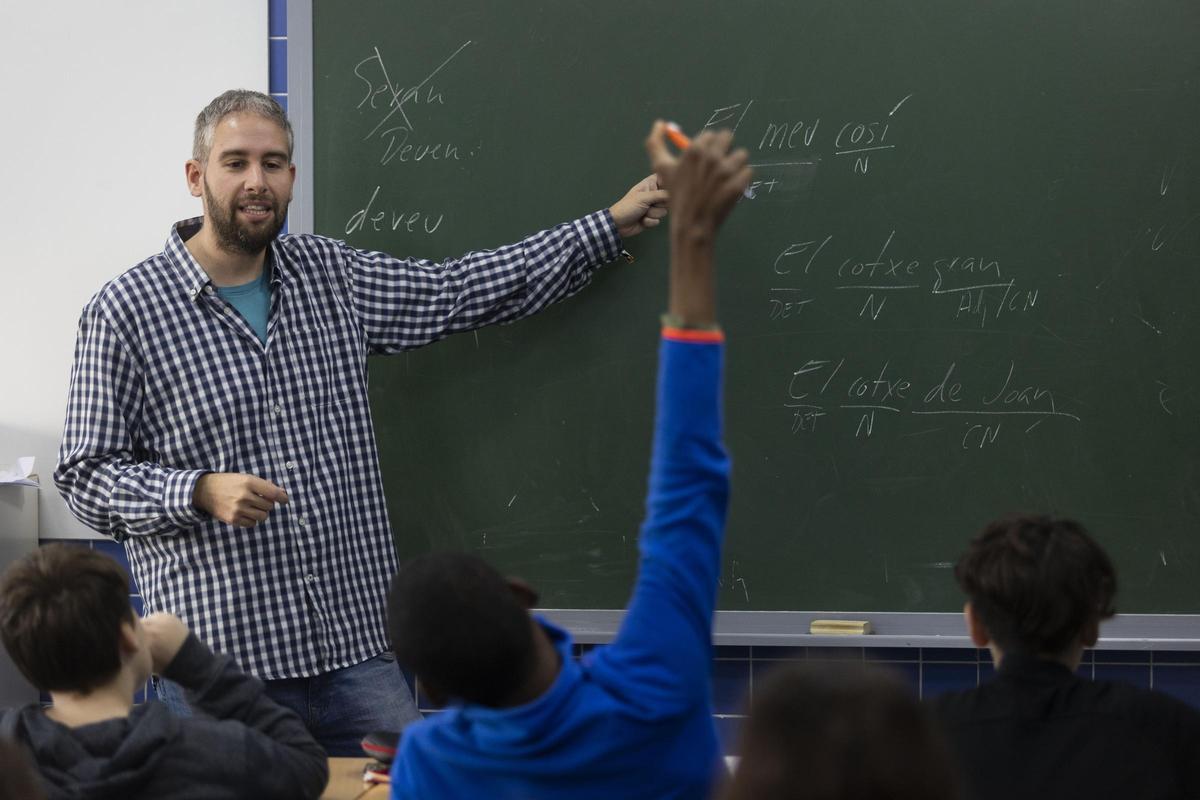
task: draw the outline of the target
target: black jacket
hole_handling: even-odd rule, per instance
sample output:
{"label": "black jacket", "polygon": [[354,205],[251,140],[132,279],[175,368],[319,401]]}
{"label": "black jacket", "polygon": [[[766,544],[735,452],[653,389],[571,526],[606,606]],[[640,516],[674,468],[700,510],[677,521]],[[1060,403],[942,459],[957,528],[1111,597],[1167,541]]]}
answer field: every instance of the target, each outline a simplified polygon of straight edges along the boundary
{"label": "black jacket", "polygon": [[1061,664],[1015,655],[1006,655],[995,679],[972,690],[942,695],[931,702],[961,763],[969,797],[975,800],[1051,798],[1055,800],[1117,798],[1194,800],[1200,797],[1200,713],[1174,698],[1121,683],[1083,679]]}
{"label": "black jacket", "polygon": [[317,798],[329,778],[326,755],[295,714],[267,698],[260,681],[241,672],[228,657],[217,657],[192,634],[163,675],[185,687],[190,705],[199,715],[189,718],[177,718],[158,700],[135,706],[128,717],[71,728],[49,719],[37,704],[9,712],[0,722],[0,732],[28,746],[50,800],[70,798],[91,799],[219,800],[223,798]]}

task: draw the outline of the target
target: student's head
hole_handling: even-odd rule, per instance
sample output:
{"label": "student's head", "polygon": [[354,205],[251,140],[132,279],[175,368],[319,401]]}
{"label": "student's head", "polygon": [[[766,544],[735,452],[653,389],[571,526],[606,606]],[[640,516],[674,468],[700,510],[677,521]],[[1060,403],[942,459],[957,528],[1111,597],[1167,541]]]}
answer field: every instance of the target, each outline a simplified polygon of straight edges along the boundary
{"label": "student's head", "polygon": [[755,685],[748,717],[744,722],[739,744],[740,760],[723,800],[948,800],[957,796],[956,780],[946,746],[934,724],[908,687],[888,671],[863,665],[823,664],[790,664],[774,671],[761,683]]}
{"label": "student's head", "polygon": [[139,621],[129,601],[129,577],[115,560],[89,549],[58,544],[43,546],[10,566],[0,578],[0,638],[16,666],[34,686],[43,691],[86,694],[112,681],[123,668],[129,667],[143,683],[150,675],[150,656]]}
{"label": "student's head", "polygon": [[1100,622],[1115,614],[1116,573],[1109,557],[1078,522],[1042,515],[1013,515],[991,522],[971,543],[956,565],[955,575],[967,598],[965,613],[971,636],[978,646],[992,645],[1000,654],[1015,653],[1066,661],[1077,660],[1082,649],[1097,642]]}
{"label": "student's head", "polygon": [[295,174],[292,156],[294,142],[292,128],[281,106],[267,95],[247,90],[230,90],[215,98],[196,118],[192,156],[185,168],[191,195],[202,198],[207,226],[211,226],[219,247],[230,252],[252,254],[260,253],[282,229],[291,198]]}
{"label": "student's head", "polygon": [[394,577],[389,595],[389,630],[398,662],[416,676],[424,693],[438,705],[455,700],[495,707],[503,704],[517,692],[535,669],[537,656],[532,619],[528,612],[536,596],[526,587],[505,578],[480,558],[462,553],[438,553],[418,557],[406,563]]}

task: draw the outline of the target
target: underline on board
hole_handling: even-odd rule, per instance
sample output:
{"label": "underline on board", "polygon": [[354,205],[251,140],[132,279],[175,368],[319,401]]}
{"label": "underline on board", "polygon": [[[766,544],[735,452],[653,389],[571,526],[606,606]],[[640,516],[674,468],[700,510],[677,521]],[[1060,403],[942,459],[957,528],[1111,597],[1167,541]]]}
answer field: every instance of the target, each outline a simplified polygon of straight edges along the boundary
{"label": "underline on board", "polygon": [[848,285],[832,287],[837,290],[848,289],[883,290],[891,290],[914,289],[921,288],[919,284],[915,285]]}
{"label": "underline on board", "polygon": [[835,155],[849,154],[863,152],[880,150],[885,149],[893,149],[896,145],[885,145],[881,146],[877,146],[854,149],[850,150],[836,151]]}
{"label": "underline on board", "polygon": [[945,289],[932,289],[930,294],[943,294],[977,290],[977,289],[996,288],[1002,288],[1011,287],[1011,283],[998,283],[996,284],[989,284],[960,287]]}
{"label": "underline on board", "polygon": [[1046,411],[997,411],[975,410],[947,410],[925,411],[914,410],[909,413],[917,415],[1024,415],[1068,417],[1077,421],[1081,421],[1079,417],[1068,412]]}

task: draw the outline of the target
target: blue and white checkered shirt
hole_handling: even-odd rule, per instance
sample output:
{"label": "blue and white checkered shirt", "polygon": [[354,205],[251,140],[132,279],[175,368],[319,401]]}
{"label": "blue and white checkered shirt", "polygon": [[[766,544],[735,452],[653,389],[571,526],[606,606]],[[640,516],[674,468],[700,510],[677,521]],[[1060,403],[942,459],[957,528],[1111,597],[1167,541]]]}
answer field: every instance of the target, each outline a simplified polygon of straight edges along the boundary
{"label": "blue and white checkered shirt", "polygon": [[[387,585],[396,568],[367,395],[367,355],[413,349],[459,332],[532,314],[586,286],[596,266],[617,256],[620,241],[608,211],[600,211],[493,251],[476,252],[440,264],[357,250],[339,241],[312,235],[283,235],[270,246],[271,303],[265,347],[246,321],[222,299],[183,243],[200,228],[201,218],[176,223],[163,251],[105,285],[85,307],[80,320],[65,426],[55,481],[73,512],[87,525],[124,543],[147,610],[176,612],[216,651],[233,655],[243,668],[264,679],[310,676],[355,664],[386,650],[385,614]],[[234,528],[192,507],[194,483],[206,471],[250,473],[284,487],[290,499],[254,528]]]}

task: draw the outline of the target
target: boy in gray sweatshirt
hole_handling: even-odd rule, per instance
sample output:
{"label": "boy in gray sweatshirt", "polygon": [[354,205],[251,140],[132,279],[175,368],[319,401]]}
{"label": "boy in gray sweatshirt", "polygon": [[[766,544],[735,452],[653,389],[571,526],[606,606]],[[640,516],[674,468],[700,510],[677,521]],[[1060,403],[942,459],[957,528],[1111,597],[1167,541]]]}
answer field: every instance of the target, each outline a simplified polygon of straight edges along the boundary
{"label": "boy in gray sweatshirt", "polygon": [[[241,672],[228,657],[218,657],[175,616],[159,613],[140,619],[129,604],[129,578],[119,564],[98,552],[76,547],[49,544],[11,566],[0,580],[0,637],[15,664],[36,687],[49,692],[54,705],[45,709],[35,704],[0,715],[0,735],[28,748],[48,798],[205,798],[317,798],[328,780],[326,756],[297,715],[265,697],[261,682]],[[178,718],[156,700],[134,706],[134,697],[153,671],[187,688],[195,717]]]}

